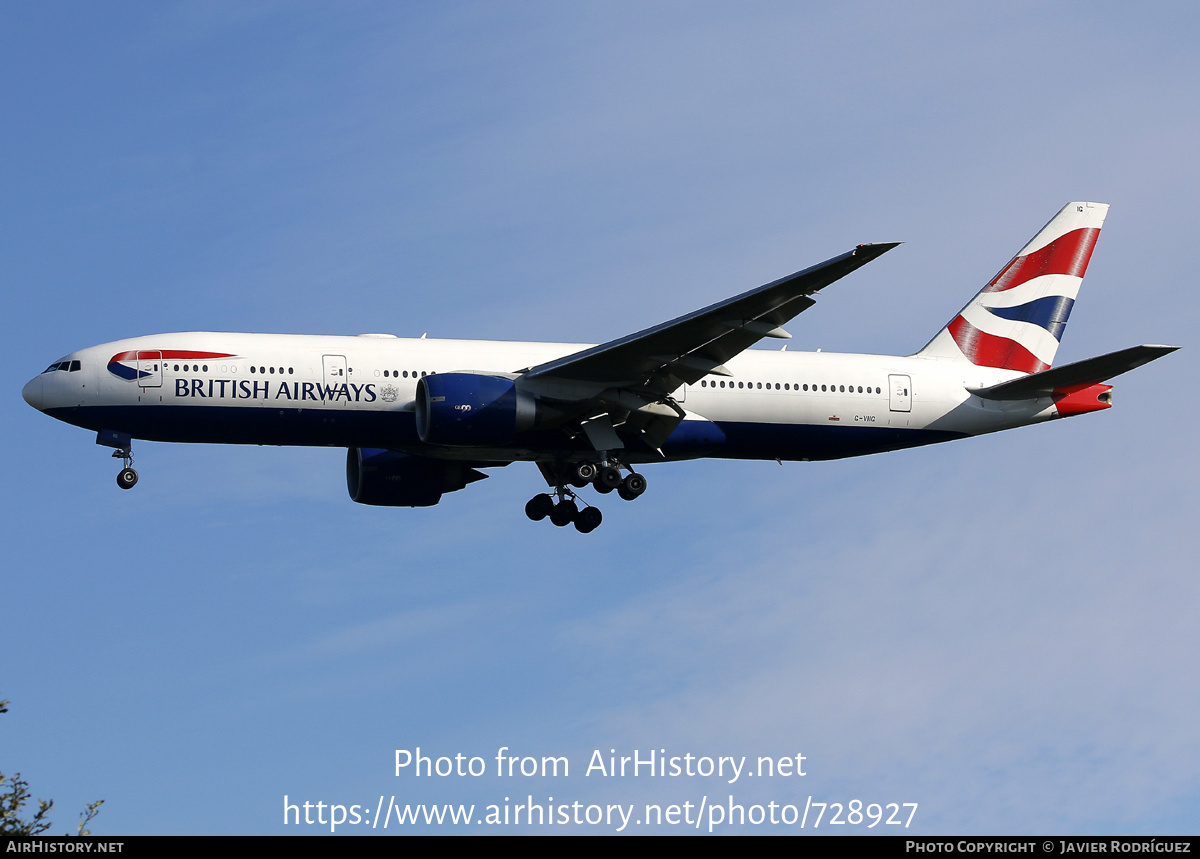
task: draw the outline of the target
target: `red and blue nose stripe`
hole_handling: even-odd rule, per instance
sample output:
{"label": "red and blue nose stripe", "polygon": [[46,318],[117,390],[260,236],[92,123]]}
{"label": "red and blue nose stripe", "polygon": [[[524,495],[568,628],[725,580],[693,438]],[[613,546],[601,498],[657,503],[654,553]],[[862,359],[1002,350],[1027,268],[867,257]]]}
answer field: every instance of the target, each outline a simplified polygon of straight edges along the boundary
{"label": "red and blue nose stripe", "polygon": [[122,352],[111,357],[107,365],[108,371],[119,378],[132,381],[149,376],[149,372],[139,371],[137,364],[139,360],[181,360],[185,361],[218,359],[236,357],[231,353],[223,353],[188,350],[137,350]]}

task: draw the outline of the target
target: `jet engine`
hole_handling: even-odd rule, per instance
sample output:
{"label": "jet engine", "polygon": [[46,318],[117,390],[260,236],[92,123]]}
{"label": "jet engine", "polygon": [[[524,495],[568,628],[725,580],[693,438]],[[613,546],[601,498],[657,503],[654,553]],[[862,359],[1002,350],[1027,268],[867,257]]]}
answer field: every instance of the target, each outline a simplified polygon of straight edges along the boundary
{"label": "jet engine", "polygon": [[416,401],[416,426],[421,441],[430,444],[457,446],[493,446],[510,442],[516,434],[534,428],[537,412],[537,401],[531,394],[521,391],[511,378],[471,372],[452,372],[422,377],[417,384]]}
{"label": "jet engine", "polygon": [[461,462],[436,460],[385,449],[348,448],[346,471],[348,492],[353,501],[367,505],[421,507],[436,505],[443,494],[464,488],[468,484],[489,476]]}

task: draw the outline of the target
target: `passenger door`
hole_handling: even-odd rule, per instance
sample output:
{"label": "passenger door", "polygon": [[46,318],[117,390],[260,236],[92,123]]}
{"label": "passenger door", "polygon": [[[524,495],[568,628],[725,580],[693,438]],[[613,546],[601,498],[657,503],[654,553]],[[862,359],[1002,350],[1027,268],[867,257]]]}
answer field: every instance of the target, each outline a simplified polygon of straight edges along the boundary
{"label": "passenger door", "polygon": [[160,351],[138,351],[137,356],[138,383],[142,388],[161,387],[163,375],[162,370],[162,356]]}
{"label": "passenger door", "polygon": [[911,412],[912,397],[910,375],[889,375],[890,410],[894,412]]}
{"label": "passenger door", "polygon": [[324,385],[328,392],[327,401],[336,400],[337,391],[344,385],[348,385],[347,362],[345,356],[335,355],[323,355]]}

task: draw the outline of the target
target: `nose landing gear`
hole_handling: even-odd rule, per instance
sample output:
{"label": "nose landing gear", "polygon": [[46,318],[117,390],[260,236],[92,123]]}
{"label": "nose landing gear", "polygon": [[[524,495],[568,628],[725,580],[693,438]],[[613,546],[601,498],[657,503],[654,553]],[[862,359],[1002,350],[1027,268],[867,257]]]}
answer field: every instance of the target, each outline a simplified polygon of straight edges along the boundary
{"label": "nose landing gear", "polygon": [[125,490],[131,489],[138,482],[139,476],[136,470],[132,468],[133,457],[130,447],[116,449],[113,453],[111,457],[122,459],[124,466],[117,476],[116,480],[119,487]]}
{"label": "nose landing gear", "polygon": [[117,476],[117,485],[124,490],[131,489],[138,481],[138,472],[132,468],[133,459],[132,450],[132,438],[129,433],[106,429],[102,429],[97,432],[96,444],[114,449],[111,457],[121,459],[124,466]]}

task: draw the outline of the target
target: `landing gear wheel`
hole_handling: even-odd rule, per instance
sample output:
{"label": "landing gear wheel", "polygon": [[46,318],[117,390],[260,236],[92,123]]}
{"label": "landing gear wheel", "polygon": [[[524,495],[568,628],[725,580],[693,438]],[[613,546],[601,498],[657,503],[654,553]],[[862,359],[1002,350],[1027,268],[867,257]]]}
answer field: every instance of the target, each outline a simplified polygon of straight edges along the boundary
{"label": "landing gear wheel", "polygon": [[621,485],[622,481],[620,469],[615,466],[607,465],[600,469],[599,473],[596,479],[596,485],[598,488],[602,486],[607,487],[608,492],[614,489]]}
{"label": "landing gear wheel", "polygon": [[138,474],[132,467],[128,467],[121,470],[117,476],[117,483],[120,488],[127,490],[132,488],[138,481]]}
{"label": "landing gear wheel", "polygon": [[578,510],[577,506],[573,500],[567,499],[554,506],[549,515],[551,522],[558,527],[563,527],[574,521],[578,514]]}
{"label": "landing gear wheel", "polygon": [[609,493],[613,491],[613,487],[603,484],[598,480],[593,484],[596,491],[601,494],[605,494]]}
{"label": "landing gear wheel", "polygon": [[554,507],[554,502],[552,497],[547,494],[540,494],[529,500],[525,507],[525,512],[529,519],[536,521],[540,521],[550,515]]}
{"label": "landing gear wheel", "polygon": [[592,482],[596,479],[599,469],[593,462],[581,462],[575,468],[575,480],[583,483],[573,483],[578,486],[582,486]]}
{"label": "landing gear wheel", "polygon": [[643,494],[647,487],[647,483],[645,479],[641,474],[635,473],[630,473],[624,480],[618,489],[618,493],[623,500],[631,501]]}
{"label": "landing gear wheel", "polygon": [[597,507],[588,507],[579,512],[574,521],[575,527],[580,533],[589,533],[599,526],[602,521],[602,513]]}

